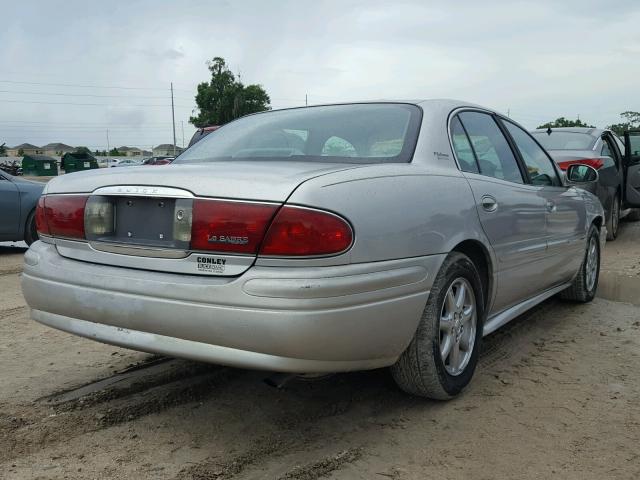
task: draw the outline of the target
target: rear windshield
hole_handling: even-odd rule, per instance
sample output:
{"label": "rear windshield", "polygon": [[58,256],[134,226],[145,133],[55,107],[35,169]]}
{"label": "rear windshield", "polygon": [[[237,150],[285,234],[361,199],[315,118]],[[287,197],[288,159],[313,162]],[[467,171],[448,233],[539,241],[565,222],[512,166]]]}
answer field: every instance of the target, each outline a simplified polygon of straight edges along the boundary
{"label": "rear windshield", "polygon": [[587,133],[559,131],[553,131],[550,135],[545,132],[533,132],[533,135],[538,142],[547,150],[588,150],[592,149],[596,142],[597,138]]}
{"label": "rear windshield", "polygon": [[268,112],[244,117],[228,124],[195,144],[181,155],[174,163],[196,163],[235,160],[256,160],[260,161],[285,160],[313,162],[367,163],[409,162],[416,144],[422,109],[414,105],[386,103],[321,106]]}

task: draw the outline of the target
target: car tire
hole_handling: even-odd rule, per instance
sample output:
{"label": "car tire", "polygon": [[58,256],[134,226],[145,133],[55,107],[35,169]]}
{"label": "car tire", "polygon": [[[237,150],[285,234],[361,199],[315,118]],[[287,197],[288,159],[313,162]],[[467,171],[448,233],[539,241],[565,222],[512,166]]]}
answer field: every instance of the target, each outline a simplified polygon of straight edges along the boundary
{"label": "car tire", "polygon": [[611,213],[608,221],[607,222],[607,240],[610,241],[615,240],[617,237],[619,227],[620,215],[620,200],[618,195],[616,194],[612,200]]}
{"label": "car tire", "polygon": [[633,208],[629,213],[625,218],[626,218],[626,220],[635,222],[636,221],[640,221],[640,209],[636,208]]}
{"label": "car tire", "polygon": [[31,244],[39,239],[36,226],[35,215],[35,211],[32,211],[27,218],[25,225],[24,240],[27,245],[31,245]]}
{"label": "car tire", "polygon": [[599,232],[595,225],[591,225],[588,236],[585,254],[579,271],[573,281],[571,286],[559,294],[561,299],[584,303],[590,302],[595,296],[598,285],[601,253],[600,251]]}
{"label": "car tire", "polygon": [[[449,399],[459,394],[470,381],[474,373],[478,360],[485,314],[483,288],[477,269],[469,257],[461,253],[451,252],[445,259],[435,279],[419,324],[411,342],[391,369],[392,376],[399,387],[407,393],[439,400]],[[472,315],[468,317],[469,307],[472,307]],[[460,296],[464,297],[462,302],[458,301]],[[464,286],[464,293],[459,289]],[[455,350],[458,356],[454,359]],[[449,353],[445,355],[448,347]]]}

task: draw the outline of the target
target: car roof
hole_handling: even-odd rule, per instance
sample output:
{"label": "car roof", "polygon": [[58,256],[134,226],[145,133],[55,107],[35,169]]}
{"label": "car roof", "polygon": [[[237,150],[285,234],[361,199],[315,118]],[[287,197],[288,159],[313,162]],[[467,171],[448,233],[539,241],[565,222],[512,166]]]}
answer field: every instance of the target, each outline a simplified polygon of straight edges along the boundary
{"label": "car roof", "polygon": [[350,101],[320,104],[306,106],[292,107],[270,110],[263,112],[259,112],[251,115],[257,115],[270,112],[277,111],[291,110],[317,107],[324,106],[343,105],[366,104],[395,103],[413,104],[419,106],[428,111],[432,114],[437,113],[443,113],[446,115],[453,110],[460,108],[475,108],[494,113],[506,117],[508,116],[496,110],[471,102],[461,100],[441,98],[443,99],[377,99],[362,101]]}

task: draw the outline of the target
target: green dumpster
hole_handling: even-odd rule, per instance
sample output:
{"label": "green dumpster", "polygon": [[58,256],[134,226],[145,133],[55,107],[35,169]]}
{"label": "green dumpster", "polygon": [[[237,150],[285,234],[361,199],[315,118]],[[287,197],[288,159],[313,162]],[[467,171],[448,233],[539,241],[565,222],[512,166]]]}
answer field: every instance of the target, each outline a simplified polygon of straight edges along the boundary
{"label": "green dumpster", "polygon": [[58,169],[57,162],[54,158],[44,155],[25,155],[22,160],[22,167],[23,175],[28,176],[58,176]]}
{"label": "green dumpster", "polygon": [[72,153],[65,153],[61,160],[61,167],[66,173],[99,168],[97,161],[91,154],[84,152],[74,152]]}

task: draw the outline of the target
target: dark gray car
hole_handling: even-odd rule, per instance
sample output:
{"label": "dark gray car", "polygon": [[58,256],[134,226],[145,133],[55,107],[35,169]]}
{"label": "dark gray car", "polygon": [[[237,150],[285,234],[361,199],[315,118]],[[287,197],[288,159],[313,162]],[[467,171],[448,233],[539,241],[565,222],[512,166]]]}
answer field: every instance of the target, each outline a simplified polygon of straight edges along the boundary
{"label": "dark gray car", "polygon": [[[619,220],[622,215],[623,210],[630,207],[629,202],[625,195],[626,185],[625,146],[618,136],[610,130],[593,128],[556,128],[544,130],[540,129],[532,132],[533,136],[550,154],[562,170],[566,170],[570,164],[580,163],[592,166],[599,172],[599,180],[584,187],[599,197],[604,208],[607,221],[607,240],[613,240],[617,237]],[[637,212],[633,212],[630,218],[638,219]]]}
{"label": "dark gray car", "polygon": [[44,188],[44,184],[15,177],[0,170],[0,241],[18,241],[23,240],[29,245],[38,239],[35,221],[35,210],[37,202]]}

